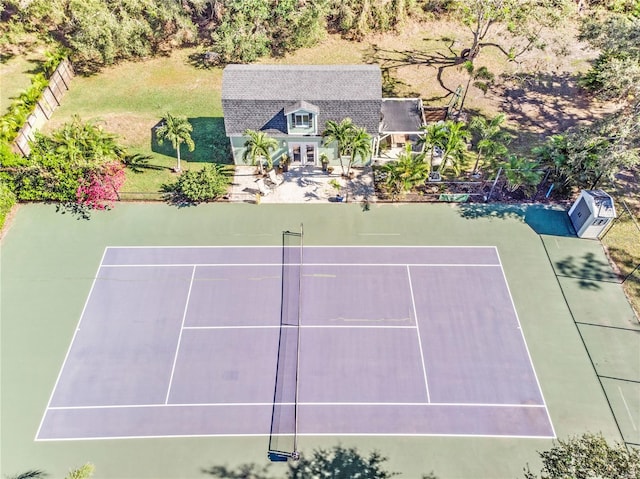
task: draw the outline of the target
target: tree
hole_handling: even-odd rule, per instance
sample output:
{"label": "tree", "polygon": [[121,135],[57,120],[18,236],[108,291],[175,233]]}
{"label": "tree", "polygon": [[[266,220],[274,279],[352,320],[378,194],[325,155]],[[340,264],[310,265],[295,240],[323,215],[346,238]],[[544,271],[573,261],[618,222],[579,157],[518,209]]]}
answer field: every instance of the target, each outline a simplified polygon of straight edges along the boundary
{"label": "tree", "polygon": [[446,134],[442,154],[442,162],[438,170],[443,173],[449,168],[453,169],[454,174],[459,175],[467,157],[467,142],[470,136],[469,132],[466,128],[466,124],[462,122],[455,122],[449,120],[445,122],[445,130]]}
{"label": "tree", "polygon": [[349,155],[349,160],[346,175],[349,176],[352,166],[358,159],[362,162],[364,162],[366,158],[370,157],[372,152],[372,141],[371,137],[367,132],[365,128],[359,127],[355,127],[350,131],[345,148],[346,151]]}
{"label": "tree", "polygon": [[628,101],[634,98],[637,102],[640,95],[640,43],[638,39],[640,35],[640,17],[635,17],[628,15],[616,14],[605,16],[604,19],[590,16],[585,18],[581,24],[580,29],[579,39],[588,42],[592,47],[601,51],[591,68],[581,80],[581,85],[595,92],[602,98]]}
{"label": "tree", "polygon": [[[543,28],[555,26],[568,15],[571,2],[566,0],[453,0],[453,7],[463,24],[467,26],[472,36],[471,44],[461,53],[461,57],[473,62],[482,49],[489,46],[497,48],[505,54],[510,60],[533,48],[544,48],[545,44],[540,36]],[[489,41],[492,33],[500,26],[504,26],[515,40],[520,38],[521,42],[508,47]]]}
{"label": "tree", "polygon": [[603,178],[612,179],[622,169],[640,164],[640,103],[633,108],[627,107],[623,113],[613,114],[591,125],[570,129],[561,134],[548,138],[545,144],[532,150],[547,167],[553,168],[556,182],[561,181],[564,185],[592,189],[596,188]]}
{"label": "tree", "polygon": [[181,164],[180,147],[182,143],[186,144],[190,152],[194,151],[195,145],[190,134],[193,128],[186,117],[182,116],[174,116],[168,113],[162,118],[162,124],[156,128],[156,135],[158,140],[158,144],[162,145],[165,139],[169,140],[176,151],[177,157],[177,165],[174,171],[181,172]]}
{"label": "tree", "polygon": [[494,160],[502,157],[508,153],[507,145],[511,142],[511,134],[502,130],[502,125],[506,118],[504,114],[500,114],[489,120],[481,116],[475,116],[468,127],[475,138],[474,147],[477,154],[475,163],[473,169],[473,173],[477,174],[480,163],[490,162]]}
{"label": "tree", "polygon": [[325,125],[325,130],[322,135],[324,144],[328,145],[335,142],[337,143],[337,151],[341,167],[342,173],[344,176],[346,174],[344,169],[343,158],[347,153],[347,144],[355,126],[350,118],[345,118],[339,122],[328,120]]}
{"label": "tree", "polygon": [[247,130],[242,134],[248,137],[244,144],[245,148],[243,155],[243,160],[246,164],[248,160],[252,166],[257,164],[260,174],[264,174],[263,164],[263,160],[266,161],[267,169],[271,169],[273,166],[273,160],[271,154],[273,150],[277,149],[278,145],[277,140],[269,136],[265,133],[252,130]]}
{"label": "tree", "polygon": [[640,475],[640,451],[633,448],[626,449],[622,444],[609,445],[602,435],[585,433],[581,436],[573,437],[566,440],[560,440],[554,441],[554,446],[548,451],[538,452],[543,464],[539,474],[533,473],[527,465],[524,474],[525,479],[568,479],[572,478],[583,479],[593,478],[608,479],[637,479]]}
{"label": "tree", "polygon": [[436,150],[438,150],[440,155],[444,148],[447,135],[446,127],[444,122],[439,122],[422,126],[421,129],[424,133],[424,135],[420,137],[419,144],[424,146],[424,148],[429,150],[429,161],[430,169],[434,171],[434,161],[436,154]]}
{"label": "tree", "polygon": [[385,186],[393,199],[397,199],[401,195],[412,190],[415,187],[424,183],[428,177],[429,173],[429,166],[424,160],[424,153],[416,155],[412,151],[411,146],[409,143],[405,149],[398,157],[395,161],[391,161],[382,165],[382,170],[386,176],[384,182]]}

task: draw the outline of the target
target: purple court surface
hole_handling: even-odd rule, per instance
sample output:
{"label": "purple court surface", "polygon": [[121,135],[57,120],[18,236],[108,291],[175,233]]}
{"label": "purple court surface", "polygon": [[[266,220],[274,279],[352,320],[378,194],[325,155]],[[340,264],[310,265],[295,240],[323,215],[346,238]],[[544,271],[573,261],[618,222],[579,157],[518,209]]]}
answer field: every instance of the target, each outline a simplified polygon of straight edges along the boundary
{"label": "purple court surface", "polygon": [[496,248],[488,247],[291,247],[107,247],[36,437],[40,440],[236,435],[292,435],[296,411],[298,435],[444,435],[530,437],[555,437]]}

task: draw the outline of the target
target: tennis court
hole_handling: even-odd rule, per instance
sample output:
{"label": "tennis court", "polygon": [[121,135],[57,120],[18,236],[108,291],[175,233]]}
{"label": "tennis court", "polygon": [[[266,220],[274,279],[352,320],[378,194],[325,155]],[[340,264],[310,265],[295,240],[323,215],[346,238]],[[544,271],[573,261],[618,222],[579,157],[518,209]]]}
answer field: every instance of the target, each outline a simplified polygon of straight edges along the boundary
{"label": "tennis court", "polygon": [[40,440],[212,436],[262,436],[321,435],[556,437],[495,246],[458,247],[400,246],[299,246],[293,234],[283,233],[283,246],[203,247],[107,247],[35,439]]}

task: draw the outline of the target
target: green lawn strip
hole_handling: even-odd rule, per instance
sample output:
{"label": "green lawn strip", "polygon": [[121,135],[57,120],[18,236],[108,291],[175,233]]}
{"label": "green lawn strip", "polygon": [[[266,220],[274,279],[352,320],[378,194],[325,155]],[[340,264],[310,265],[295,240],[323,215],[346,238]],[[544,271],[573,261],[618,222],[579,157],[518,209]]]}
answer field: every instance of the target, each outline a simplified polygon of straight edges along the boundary
{"label": "green lawn strip", "polygon": [[[568,311],[538,235],[517,215],[497,217],[490,208],[470,219],[463,217],[461,208],[444,205],[374,205],[364,213],[359,205],[288,205],[206,204],[191,208],[178,208],[162,204],[122,204],[107,212],[93,212],[89,222],[55,212],[53,205],[23,205],[3,241],[1,262],[2,368],[2,471],[10,474],[41,467],[53,476],[63,476],[71,465],[92,461],[103,478],[119,478],[125,473],[136,478],[202,477],[201,468],[224,464],[234,467],[244,463],[265,464],[267,438],[187,438],[54,442],[37,442],[33,440],[96,273],[104,248],[110,245],[281,245],[283,230],[295,230],[304,221],[306,244],[347,245],[351,244],[438,245],[497,245],[536,372],[559,437],[599,430],[609,439],[620,439],[602,391]],[[432,470],[440,477],[518,478],[525,463],[538,464],[537,451],[549,448],[551,440],[500,438],[430,437],[304,437],[299,440],[303,453],[320,446],[355,446],[364,453],[374,448],[389,457],[389,467],[412,479]]]}
{"label": "green lawn strip", "polygon": [[32,52],[25,55],[21,55],[13,57],[3,63],[0,63],[0,116],[5,114],[13,100],[29,87],[31,83],[31,77],[38,65],[39,61],[44,59],[41,55]]}

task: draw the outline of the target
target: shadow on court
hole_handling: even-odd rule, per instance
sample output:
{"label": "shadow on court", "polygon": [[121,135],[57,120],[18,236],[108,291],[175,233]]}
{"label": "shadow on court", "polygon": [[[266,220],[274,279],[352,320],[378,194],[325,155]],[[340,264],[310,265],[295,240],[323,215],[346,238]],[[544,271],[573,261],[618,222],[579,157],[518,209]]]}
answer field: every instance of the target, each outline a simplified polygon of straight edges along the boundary
{"label": "shadow on court", "polygon": [[611,266],[606,262],[596,258],[595,254],[591,252],[587,252],[581,257],[569,256],[554,263],[554,268],[558,277],[572,278],[578,280],[578,284],[581,288],[594,290],[601,289],[600,282],[620,283],[620,278],[611,270]]}
{"label": "shadow on court", "polygon": [[[361,454],[357,448],[348,448],[338,445],[329,449],[315,448],[308,456],[302,455],[299,461],[290,461],[287,465],[287,469],[283,472],[280,467],[270,465],[262,466],[255,463],[242,464],[234,468],[218,465],[200,469],[202,473],[220,479],[311,479],[319,477],[329,477],[337,479],[344,479],[360,477],[365,477],[369,479],[384,479],[401,475],[397,472],[388,471],[386,465],[388,458],[375,450],[366,455]],[[438,479],[431,471],[430,473],[421,475],[421,479]]]}
{"label": "shadow on court", "polygon": [[525,222],[529,226],[538,234],[557,236],[575,236],[575,232],[567,214],[566,210],[559,210],[555,207],[544,205],[501,205],[470,203],[460,205],[459,210],[461,216],[466,219],[490,218],[503,219],[518,219]]}

